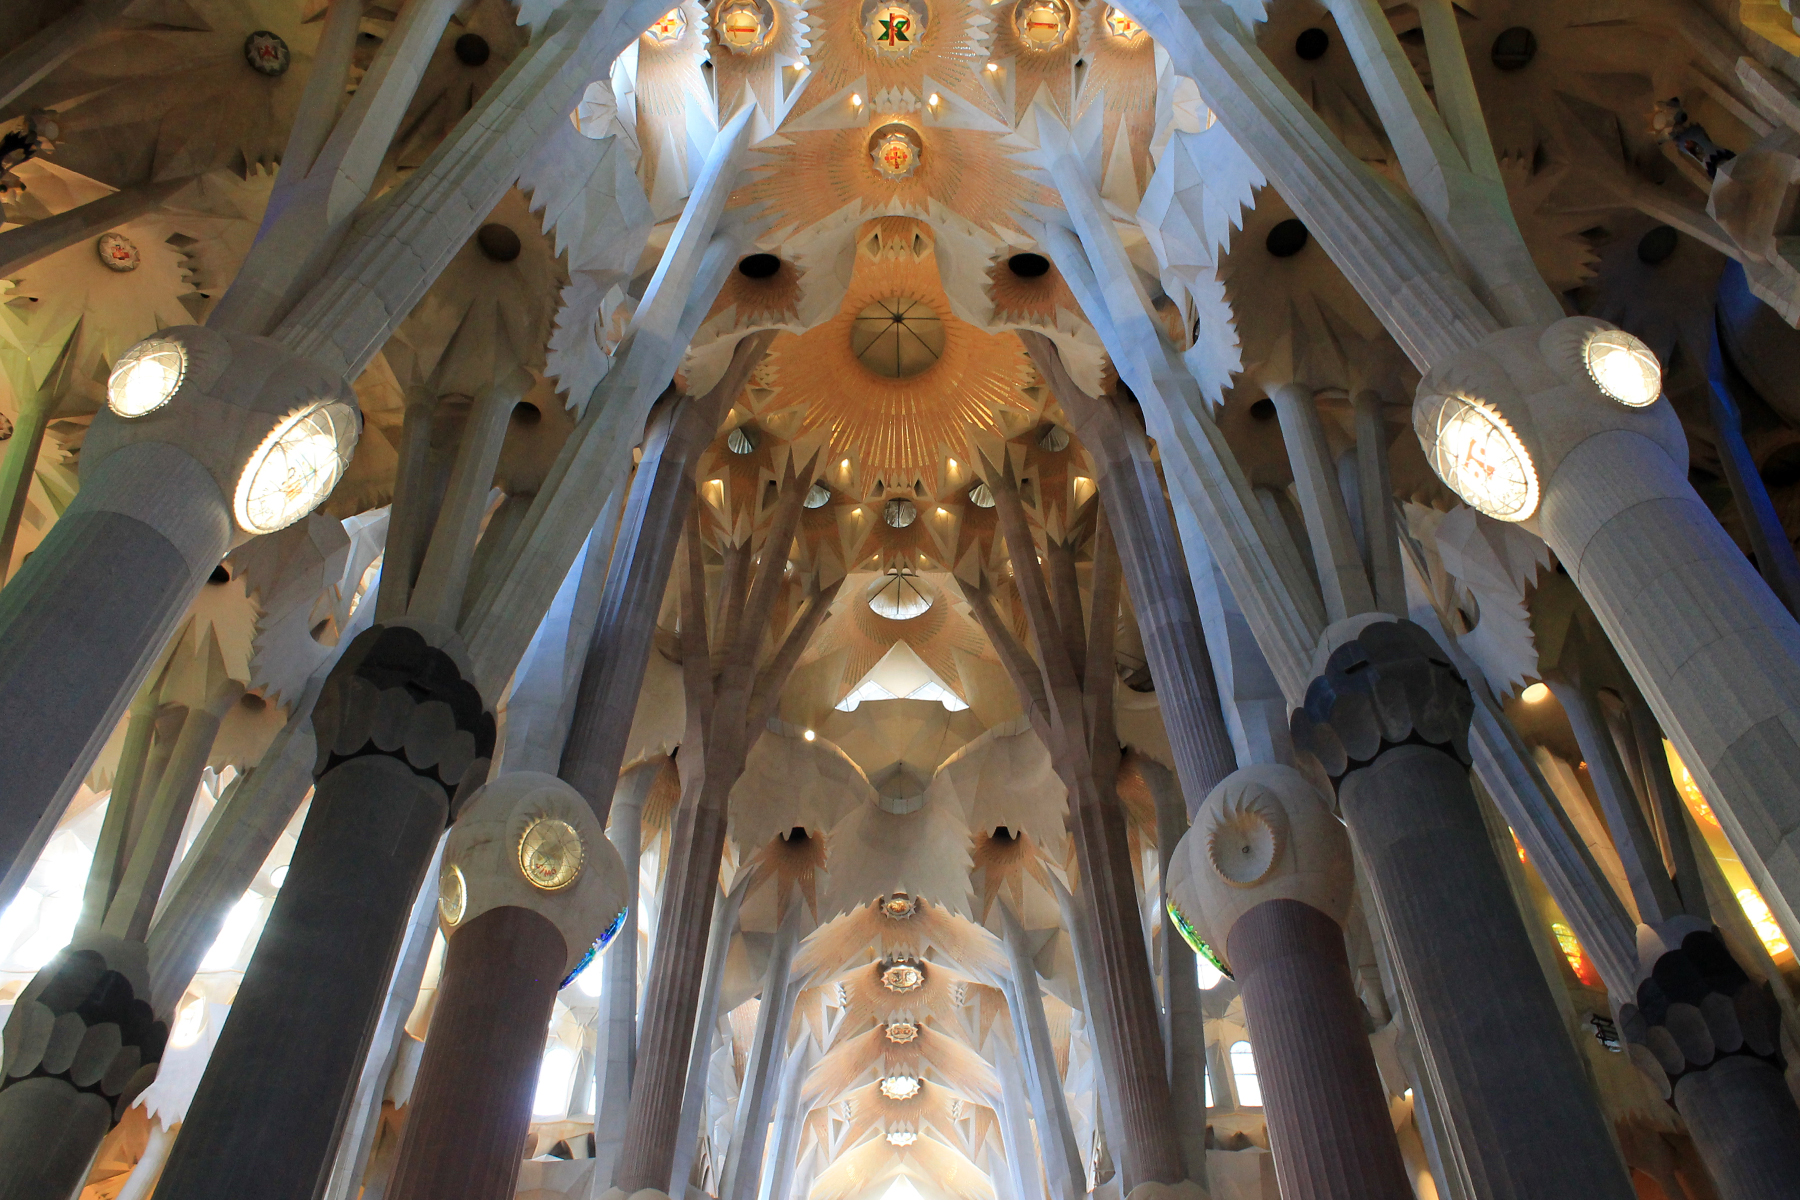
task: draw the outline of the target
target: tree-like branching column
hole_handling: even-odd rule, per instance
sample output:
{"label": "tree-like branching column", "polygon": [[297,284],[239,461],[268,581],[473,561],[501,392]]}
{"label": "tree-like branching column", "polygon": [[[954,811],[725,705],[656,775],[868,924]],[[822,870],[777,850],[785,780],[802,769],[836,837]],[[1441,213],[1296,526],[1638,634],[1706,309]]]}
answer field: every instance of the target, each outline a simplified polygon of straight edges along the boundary
{"label": "tree-like branching column", "polygon": [[[775,712],[780,691],[841,586],[841,578],[823,587],[816,576],[803,584],[798,598],[788,580],[789,555],[818,460],[816,454],[802,465],[790,457],[780,475],[774,504],[764,510],[767,530],[758,547],[752,534],[723,546],[723,569],[710,622],[705,538],[700,504],[692,507],[676,567],[681,591],[681,647],[687,727],[678,756],[683,791],[674,817],[669,866],[646,994],[639,1060],[614,1188],[629,1195],[643,1189],[668,1190],[705,958],[705,944],[694,932],[709,928],[726,835],[727,799],[752,748]],[[782,608],[797,608],[786,620],[776,621]]]}
{"label": "tree-like branching column", "polygon": [[[1062,539],[1047,536],[1041,550],[1030,528],[1010,456],[1001,465],[984,460],[984,471],[1038,657],[1034,659],[995,605],[994,583],[984,574],[978,585],[963,584],[972,611],[996,649],[1069,795],[1069,820],[1081,875],[1079,895],[1092,927],[1096,961],[1088,976],[1090,1013],[1108,1086],[1117,1100],[1124,1144],[1115,1148],[1126,1193],[1143,1182],[1177,1183],[1184,1177],[1173,1119],[1154,986],[1144,945],[1124,813],[1116,790],[1121,755],[1114,718],[1114,642],[1121,596],[1120,564],[1104,509],[1094,502]],[[1083,537],[1091,528],[1092,577],[1085,625],[1075,559]]]}

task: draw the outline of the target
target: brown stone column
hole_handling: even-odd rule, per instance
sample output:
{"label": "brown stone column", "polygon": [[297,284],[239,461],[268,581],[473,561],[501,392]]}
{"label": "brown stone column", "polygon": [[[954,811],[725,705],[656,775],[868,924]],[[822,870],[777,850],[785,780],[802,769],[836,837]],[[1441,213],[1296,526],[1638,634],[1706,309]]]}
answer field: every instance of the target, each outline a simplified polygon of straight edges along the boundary
{"label": "brown stone column", "polygon": [[1340,925],[1313,907],[1293,899],[1273,899],[1256,906],[1238,920],[1229,937],[1229,949],[1253,1043],[1282,1200],[1405,1200],[1412,1195],[1353,987]]}
{"label": "brown stone column", "polygon": [[1319,789],[1292,767],[1265,763],[1241,769],[1219,784],[1200,806],[1194,825],[1172,855],[1169,884],[1171,916],[1187,937],[1221,953],[1236,975],[1253,1044],[1277,1175],[1283,1200],[1408,1200],[1412,1195],[1352,979],[1342,930],[1355,884],[1349,837]]}
{"label": "brown stone column", "polygon": [[547,1026],[567,955],[561,934],[550,920],[530,910],[506,905],[479,915],[450,939],[429,1038],[414,1089],[396,1172],[388,1193],[395,1200],[506,1200],[516,1187],[538,1072],[544,1053]]}

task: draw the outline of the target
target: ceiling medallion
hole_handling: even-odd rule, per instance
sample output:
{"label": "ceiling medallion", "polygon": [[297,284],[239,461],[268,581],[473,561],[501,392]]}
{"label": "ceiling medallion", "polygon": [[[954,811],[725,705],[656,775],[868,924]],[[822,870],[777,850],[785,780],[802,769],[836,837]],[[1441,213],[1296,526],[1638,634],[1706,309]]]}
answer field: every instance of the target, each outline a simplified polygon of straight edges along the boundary
{"label": "ceiling medallion", "polygon": [[1480,400],[1460,395],[1439,397],[1437,411],[1420,434],[1429,459],[1438,476],[1470,506],[1495,519],[1520,522],[1535,513],[1539,502],[1539,483],[1531,456],[1511,426],[1497,410]]}
{"label": "ceiling medallion", "polygon": [[893,1075],[882,1078],[879,1088],[883,1096],[891,1100],[908,1100],[918,1095],[922,1082],[916,1077],[908,1075]]}
{"label": "ceiling medallion", "polygon": [[520,870],[529,883],[543,891],[559,891],[573,883],[581,872],[583,853],[580,834],[569,824],[556,818],[542,817],[530,823],[520,838],[518,856]]}
{"label": "ceiling medallion", "polygon": [[1128,14],[1117,7],[1109,7],[1104,18],[1105,27],[1111,35],[1121,40],[1128,41],[1134,40],[1144,32],[1143,26]]}
{"label": "ceiling medallion", "polygon": [[1015,22],[1019,36],[1027,48],[1042,52],[1052,51],[1060,47],[1066,39],[1072,24],[1071,12],[1065,0],[1021,0],[1015,10]]}
{"label": "ceiling medallion", "polygon": [[880,981],[887,990],[897,993],[906,993],[916,990],[922,986],[924,981],[924,973],[920,965],[909,961],[899,961],[886,966],[881,972]]}
{"label": "ceiling medallion", "polygon": [[761,49],[773,27],[774,13],[765,0],[730,0],[720,8],[716,21],[717,37],[727,50],[739,54],[749,54]]}
{"label": "ceiling medallion", "polygon": [[881,908],[884,915],[892,919],[900,920],[910,918],[917,912],[917,901],[905,892],[895,892],[882,903]]}
{"label": "ceiling medallion", "polygon": [[913,1022],[897,1022],[888,1024],[885,1028],[885,1035],[890,1042],[897,1044],[907,1044],[919,1038],[919,1027]]}
{"label": "ceiling medallion", "polygon": [[664,45],[677,41],[686,33],[687,18],[680,8],[673,8],[653,23],[645,32],[643,36],[654,44]]}
{"label": "ceiling medallion", "polygon": [[895,182],[911,177],[918,169],[922,160],[922,146],[917,134],[908,126],[898,123],[891,123],[876,130],[870,140],[870,156],[876,170],[884,178]]}
{"label": "ceiling medallion", "polygon": [[123,273],[134,271],[141,265],[140,252],[134,243],[123,235],[115,232],[101,234],[95,244],[96,252],[101,262],[112,271]]}
{"label": "ceiling medallion", "polygon": [[886,59],[900,59],[909,57],[916,48],[924,27],[923,15],[919,9],[904,0],[881,0],[866,10],[865,31],[872,49],[878,57]]}
{"label": "ceiling medallion", "polygon": [[918,1135],[915,1130],[903,1127],[897,1127],[887,1132],[886,1139],[889,1144],[898,1147],[910,1146],[917,1141]]}
{"label": "ceiling medallion", "polygon": [[248,65],[259,73],[269,77],[283,76],[291,64],[291,52],[286,42],[278,35],[268,30],[258,30],[247,35],[243,45],[243,52]]}
{"label": "ceiling medallion", "polygon": [[[924,301],[912,297],[894,296],[874,302],[862,310],[851,323],[851,352],[874,373],[890,379],[906,379],[920,374],[939,361],[946,347],[947,336],[943,321],[933,308]],[[901,528],[910,521],[895,525]]]}

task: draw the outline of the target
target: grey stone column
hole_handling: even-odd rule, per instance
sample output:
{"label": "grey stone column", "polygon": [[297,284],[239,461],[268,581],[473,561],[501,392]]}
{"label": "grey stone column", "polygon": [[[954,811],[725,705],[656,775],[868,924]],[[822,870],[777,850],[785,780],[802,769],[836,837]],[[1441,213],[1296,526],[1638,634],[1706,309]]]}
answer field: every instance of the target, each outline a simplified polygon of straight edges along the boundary
{"label": "grey stone column", "polygon": [[1473,704],[1466,685],[1426,632],[1410,622],[1374,617],[1342,623],[1328,631],[1320,652],[1325,666],[1291,720],[1296,747],[1312,753],[1336,784],[1342,813],[1363,862],[1421,1045],[1439,1084],[1478,1196],[1512,1200],[1630,1200],[1635,1194],[1529,941],[1468,780],[1467,735]]}
{"label": "grey stone column", "polygon": [[1052,1048],[1035,964],[1025,943],[1024,929],[1004,900],[997,902],[1003,923],[1004,938],[1013,974],[1006,990],[1023,1067],[1037,1123],[1038,1136],[1052,1200],[1079,1200],[1086,1192],[1086,1168],[1074,1136],[1066,1098]]}
{"label": "grey stone column", "polygon": [[799,1140],[803,1121],[808,1110],[803,1108],[806,1076],[810,1065],[812,1040],[810,1034],[802,1032],[800,1039],[788,1052],[782,1071],[781,1087],[774,1120],[775,1133],[769,1161],[765,1164],[758,1200],[784,1200],[792,1184]]}
{"label": "grey stone column", "polygon": [[1780,1011],[1767,983],[1753,982],[1732,957],[1717,931],[1690,916],[1665,923],[1652,938],[1640,932],[1643,958],[1635,1000],[1619,1006],[1620,1023],[1632,1060],[1681,1114],[1723,1200],[1771,1200],[1791,1196],[1800,1180],[1800,1110],[1785,1079],[1779,1036]]}
{"label": "grey stone column", "polygon": [[797,896],[791,902],[776,931],[767,968],[757,1022],[746,1066],[745,1082],[739,1096],[732,1137],[718,1200],[755,1200],[760,1181],[771,1100],[775,1094],[776,1071],[785,1054],[788,1028],[798,988],[790,979],[790,972],[805,904]]}
{"label": "grey stone column", "polygon": [[309,1200],[322,1187],[355,1079],[366,1051],[417,891],[453,807],[485,777],[495,738],[494,720],[457,660],[453,635],[438,633],[436,647],[420,629],[394,624],[371,628],[348,647],[328,680],[312,717],[319,744],[316,793],[286,878],[192,1104],[157,1193],[187,1200]]}
{"label": "grey stone column", "polygon": [[602,968],[604,972],[596,1041],[593,1187],[603,1191],[608,1184],[619,1152],[635,1066],[638,983],[638,926],[643,803],[662,766],[650,765],[623,778],[614,794],[607,835],[623,864],[626,895],[624,920]]}
{"label": "grey stone column", "polygon": [[1256,1057],[1277,1177],[1284,1200],[1404,1200],[1412,1194],[1352,980],[1343,929],[1355,888],[1349,838],[1318,789],[1291,767],[1259,764],[1233,773],[1207,797],[1170,865],[1170,916],[1228,958],[1237,978]]}

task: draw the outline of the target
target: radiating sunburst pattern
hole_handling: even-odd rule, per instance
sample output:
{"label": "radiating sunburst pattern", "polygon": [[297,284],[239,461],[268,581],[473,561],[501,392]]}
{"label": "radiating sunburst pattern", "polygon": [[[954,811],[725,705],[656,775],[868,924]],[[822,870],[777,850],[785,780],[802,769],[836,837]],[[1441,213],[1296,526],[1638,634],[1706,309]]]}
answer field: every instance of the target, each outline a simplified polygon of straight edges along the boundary
{"label": "radiating sunburst pattern", "polygon": [[[1023,390],[1036,381],[1033,370],[1015,336],[990,335],[954,317],[942,289],[933,256],[872,259],[859,253],[856,271],[838,315],[802,335],[779,340],[771,353],[772,411],[804,409],[801,431],[828,430],[833,446],[856,446],[856,470],[864,493],[877,478],[889,484],[921,481],[928,492],[936,492],[941,458],[962,453],[968,427],[1000,433],[997,410],[1030,411],[1035,405]],[[855,355],[852,340],[857,317],[874,302],[899,297],[921,300],[940,315],[944,347],[936,363],[905,379],[886,378],[867,368]]]}
{"label": "radiating sunburst pattern", "polygon": [[1157,72],[1153,39],[1139,27],[1137,33],[1122,37],[1111,30],[1107,17],[1116,10],[1108,5],[1093,2],[1082,16],[1086,66],[1077,103],[1077,119],[1093,104],[1103,104],[1101,147],[1105,172],[1117,171],[1121,166],[1113,161],[1121,123],[1124,127],[1134,175],[1133,192],[1140,192],[1148,183],[1154,168],[1150,150],[1156,122]]}
{"label": "radiating sunburst pattern", "polygon": [[1001,115],[977,77],[985,60],[988,18],[974,5],[933,5],[917,50],[903,59],[878,58],[861,25],[861,5],[850,0],[810,0],[804,11],[814,49],[811,62],[813,74],[793,112],[802,114],[835,97],[841,91],[863,78],[871,96],[892,90],[919,92],[926,75],[935,86],[957,92],[997,117]]}

